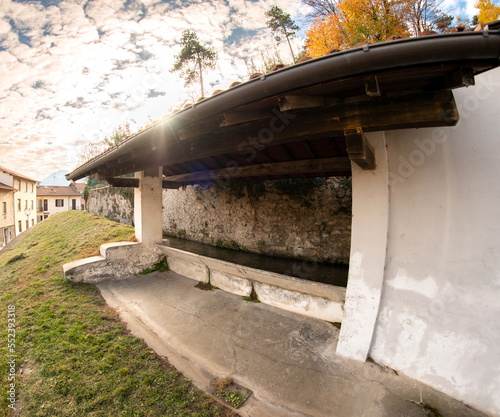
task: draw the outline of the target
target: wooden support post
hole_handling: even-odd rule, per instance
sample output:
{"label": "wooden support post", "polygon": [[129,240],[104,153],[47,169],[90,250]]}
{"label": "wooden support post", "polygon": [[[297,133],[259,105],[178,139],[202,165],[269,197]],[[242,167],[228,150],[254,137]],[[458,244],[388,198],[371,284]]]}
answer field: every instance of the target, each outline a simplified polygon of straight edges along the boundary
{"label": "wooden support post", "polygon": [[371,170],[375,169],[375,158],[373,149],[367,140],[361,127],[356,129],[345,129],[344,132],[346,139],[346,147],[348,152],[349,158],[364,170]]}

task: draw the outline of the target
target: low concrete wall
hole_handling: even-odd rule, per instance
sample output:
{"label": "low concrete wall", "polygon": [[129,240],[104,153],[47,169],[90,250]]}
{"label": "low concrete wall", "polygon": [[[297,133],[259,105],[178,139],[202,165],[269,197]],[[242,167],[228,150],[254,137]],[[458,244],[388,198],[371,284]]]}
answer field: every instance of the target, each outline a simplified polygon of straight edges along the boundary
{"label": "low concrete wall", "polygon": [[254,292],[260,302],[289,311],[311,317],[331,322],[341,322],[343,317],[343,307],[345,296],[345,288],[314,282],[244,266],[188,252],[158,244],[158,248],[167,258],[169,269],[192,279],[210,284],[225,291],[242,296],[251,296]]}
{"label": "low concrete wall", "polygon": [[[236,245],[251,252],[290,257],[301,257],[323,261],[349,259],[351,226],[351,178],[338,177],[326,179],[303,179],[288,181],[269,181],[245,185],[235,184],[222,188],[217,187],[188,186],[181,190],[163,190],[163,232],[168,235],[219,246]],[[133,202],[119,189],[107,187],[90,191],[88,201],[88,211],[127,224],[133,224]]]}
{"label": "low concrete wall", "polygon": [[155,245],[147,245],[134,242],[119,242],[101,245],[100,250],[101,255],[76,261],[63,265],[64,277],[73,282],[97,283],[105,280],[118,279],[137,274],[146,268],[150,267],[159,261],[161,257],[161,253]]}

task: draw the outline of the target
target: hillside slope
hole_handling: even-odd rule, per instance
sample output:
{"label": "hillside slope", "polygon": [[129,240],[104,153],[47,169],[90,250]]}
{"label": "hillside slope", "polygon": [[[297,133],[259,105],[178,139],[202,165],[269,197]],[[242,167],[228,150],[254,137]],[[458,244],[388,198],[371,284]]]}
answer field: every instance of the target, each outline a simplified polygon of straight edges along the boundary
{"label": "hillside slope", "polygon": [[[134,239],[133,228],[85,212],[70,211],[53,215],[39,224],[10,251],[0,252],[0,306],[3,310],[1,332],[2,345],[0,367],[2,388],[15,393],[0,396],[0,415],[11,416],[228,416],[230,412],[222,408],[209,397],[195,388],[163,359],[159,357],[139,339],[129,334],[119,320],[116,313],[106,305],[97,289],[90,285],[71,283],[63,279],[62,264],[98,254],[99,246],[104,243]],[[15,365],[15,382],[10,374],[11,365]],[[16,409],[9,408],[14,397]]]}

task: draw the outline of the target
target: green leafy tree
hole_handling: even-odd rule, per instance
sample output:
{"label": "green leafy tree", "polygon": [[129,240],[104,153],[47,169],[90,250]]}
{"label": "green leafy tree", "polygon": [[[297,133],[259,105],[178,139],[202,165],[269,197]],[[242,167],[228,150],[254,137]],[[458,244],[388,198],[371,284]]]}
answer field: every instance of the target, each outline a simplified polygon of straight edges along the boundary
{"label": "green leafy tree", "polygon": [[175,63],[170,72],[181,71],[181,75],[185,80],[185,87],[199,80],[201,89],[201,96],[204,97],[203,76],[203,72],[208,69],[214,69],[217,61],[217,54],[215,49],[205,46],[201,44],[196,33],[191,30],[185,30],[181,39],[180,44],[182,48],[179,54],[175,56]]}
{"label": "green leafy tree", "polygon": [[272,30],[274,36],[277,43],[281,43],[286,40],[289,46],[293,61],[295,63],[295,57],[291,46],[290,39],[294,37],[296,31],[300,29],[291,18],[290,14],[286,13],[280,8],[274,5],[265,13],[270,19],[266,23],[268,27]]}

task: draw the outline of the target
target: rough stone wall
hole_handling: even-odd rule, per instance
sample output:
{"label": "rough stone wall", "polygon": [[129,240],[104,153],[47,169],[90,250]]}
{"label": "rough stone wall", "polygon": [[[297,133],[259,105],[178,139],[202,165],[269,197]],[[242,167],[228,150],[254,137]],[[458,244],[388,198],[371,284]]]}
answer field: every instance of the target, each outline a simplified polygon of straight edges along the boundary
{"label": "rough stone wall", "polygon": [[89,190],[89,196],[87,202],[87,211],[107,218],[111,220],[126,224],[133,225],[134,212],[133,211],[133,189],[121,188],[105,187],[95,189]]}
{"label": "rough stone wall", "polygon": [[[324,261],[349,260],[351,223],[351,179],[340,178],[269,181],[263,183],[231,184],[224,188],[194,185],[175,190],[163,190],[163,233],[168,235],[223,247],[240,248],[251,252]],[[89,191],[88,211],[127,224],[133,224],[133,209],[131,201],[116,188],[106,187]]]}
{"label": "rough stone wall", "polygon": [[248,186],[233,184],[222,189],[217,187],[190,186],[177,190],[165,190],[163,194],[163,230],[165,234],[173,236],[224,247],[240,247],[252,252],[325,261],[349,259],[350,249],[351,206],[351,179],[340,178],[269,181],[262,183],[250,183]]}

